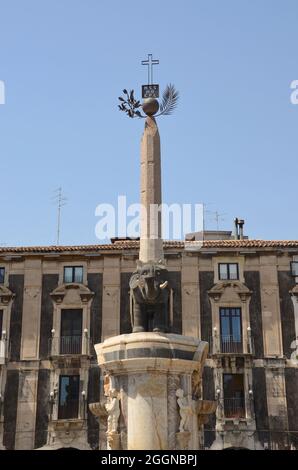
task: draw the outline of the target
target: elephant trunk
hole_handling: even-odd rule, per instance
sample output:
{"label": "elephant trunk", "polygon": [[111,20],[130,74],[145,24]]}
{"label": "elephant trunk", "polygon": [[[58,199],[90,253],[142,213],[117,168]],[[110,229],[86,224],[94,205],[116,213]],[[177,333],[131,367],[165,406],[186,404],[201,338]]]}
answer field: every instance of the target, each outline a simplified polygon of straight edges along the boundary
{"label": "elephant trunk", "polygon": [[150,300],[152,300],[156,298],[158,294],[154,281],[154,278],[150,278],[152,279],[147,279],[147,281],[145,284],[145,290],[146,298]]}

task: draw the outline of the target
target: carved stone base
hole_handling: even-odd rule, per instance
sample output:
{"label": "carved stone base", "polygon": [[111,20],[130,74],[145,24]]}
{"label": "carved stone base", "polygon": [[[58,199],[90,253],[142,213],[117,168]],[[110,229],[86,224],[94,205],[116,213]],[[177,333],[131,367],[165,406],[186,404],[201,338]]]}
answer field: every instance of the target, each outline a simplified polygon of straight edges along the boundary
{"label": "carved stone base", "polygon": [[[200,431],[196,414],[190,421],[187,433],[178,433],[178,439],[176,434],[179,429],[180,419],[176,393],[178,388],[183,388],[184,395],[191,403],[192,391],[192,376],[195,370],[200,376],[207,355],[208,347],[207,343],[194,338],[180,335],[151,332],[140,332],[110,338],[95,346],[99,365],[105,374],[110,377],[110,387],[119,393],[121,407],[122,421],[125,425],[127,433],[127,444],[122,440],[122,447],[126,446],[126,450],[167,450],[176,448],[183,449],[188,448],[192,450],[200,449]],[[113,435],[110,444],[111,448],[116,449],[118,444],[118,437]]]}
{"label": "carved stone base", "polygon": [[187,450],[189,449],[190,433],[191,432],[183,431],[185,432],[180,432],[176,433],[176,450]]}

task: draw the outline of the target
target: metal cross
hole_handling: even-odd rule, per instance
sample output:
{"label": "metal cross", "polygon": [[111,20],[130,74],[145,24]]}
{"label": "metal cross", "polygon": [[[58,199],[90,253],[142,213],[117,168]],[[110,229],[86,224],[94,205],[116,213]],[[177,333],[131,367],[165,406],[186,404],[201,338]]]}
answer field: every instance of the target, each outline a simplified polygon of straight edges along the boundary
{"label": "metal cross", "polygon": [[153,65],[159,64],[159,60],[156,60],[152,59],[152,54],[148,54],[148,58],[149,59],[141,61],[142,65],[147,65],[148,67],[148,84],[152,84],[153,82]]}

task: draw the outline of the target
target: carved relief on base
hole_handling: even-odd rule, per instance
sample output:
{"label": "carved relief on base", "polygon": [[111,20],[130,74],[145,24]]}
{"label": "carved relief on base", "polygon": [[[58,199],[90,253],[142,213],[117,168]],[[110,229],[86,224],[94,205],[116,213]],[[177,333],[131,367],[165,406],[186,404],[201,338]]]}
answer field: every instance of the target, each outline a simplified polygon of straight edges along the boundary
{"label": "carved relief on base", "polygon": [[101,402],[93,403],[89,404],[89,408],[92,413],[96,416],[106,425],[107,429],[106,433],[107,443],[107,449],[112,450],[116,450],[120,449],[120,441],[121,443],[120,435],[118,432],[118,427],[120,415],[120,395],[117,390],[106,387],[105,391],[105,395],[108,394],[106,402]]}
{"label": "carved relief on base", "polygon": [[178,415],[177,404],[176,391],[179,387],[180,381],[179,376],[174,374],[168,374],[168,396],[167,400],[168,412],[168,443],[169,449],[174,450],[176,446],[176,433],[178,426],[178,419],[179,419]]}

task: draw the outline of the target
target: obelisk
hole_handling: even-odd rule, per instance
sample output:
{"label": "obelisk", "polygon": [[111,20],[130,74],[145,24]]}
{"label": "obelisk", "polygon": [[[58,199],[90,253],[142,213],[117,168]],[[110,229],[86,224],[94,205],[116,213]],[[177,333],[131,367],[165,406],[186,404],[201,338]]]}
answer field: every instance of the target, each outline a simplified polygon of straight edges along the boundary
{"label": "obelisk", "polygon": [[[107,449],[148,450],[174,450],[199,449],[201,427],[208,414],[213,413],[217,403],[203,401],[200,394],[203,368],[208,353],[208,343],[197,338],[171,333],[172,327],[169,320],[170,299],[172,295],[169,274],[163,261],[163,250],[160,206],[162,202],[161,191],[161,169],[160,138],[155,118],[159,109],[159,86],[152,84],[152,70],[148,75],[148,84],[142,86],[142,96],[144,100],[142,104],[134,98],[134,93],[123,90],[126,98],[120,97],[119,109],[131,117],[145,117],[145,127],[141,142],[141,183],[140,187],[141,219],[140,250],[137,268],[130,278],[130,297],[132,333],[112,337],[94,346],[97,354],[98,363],[105,376],[104,398],[101,402],[91,405],[91,411],[105,421],[107,444]],[[159,115],[171,114],[179,95],[171,84],[164,92]],[[151,68],[157,62],[149,53],[148,60],[141,62]],[[138,110],[141,106],[145,116]]]}
{"label": "obelisk", "polygon": [[162,201],[161,188],[161,168],[160,145],[160,138],[158,129],[155,118],[149,114],[146,119],[144,131],[141,143],[141,173],[140,196],[141,209],[140,238],[140,247],[139,258],[141,262],[153,261],[157,262],[163,258],[163,249],[161,219],[161,205]]}

